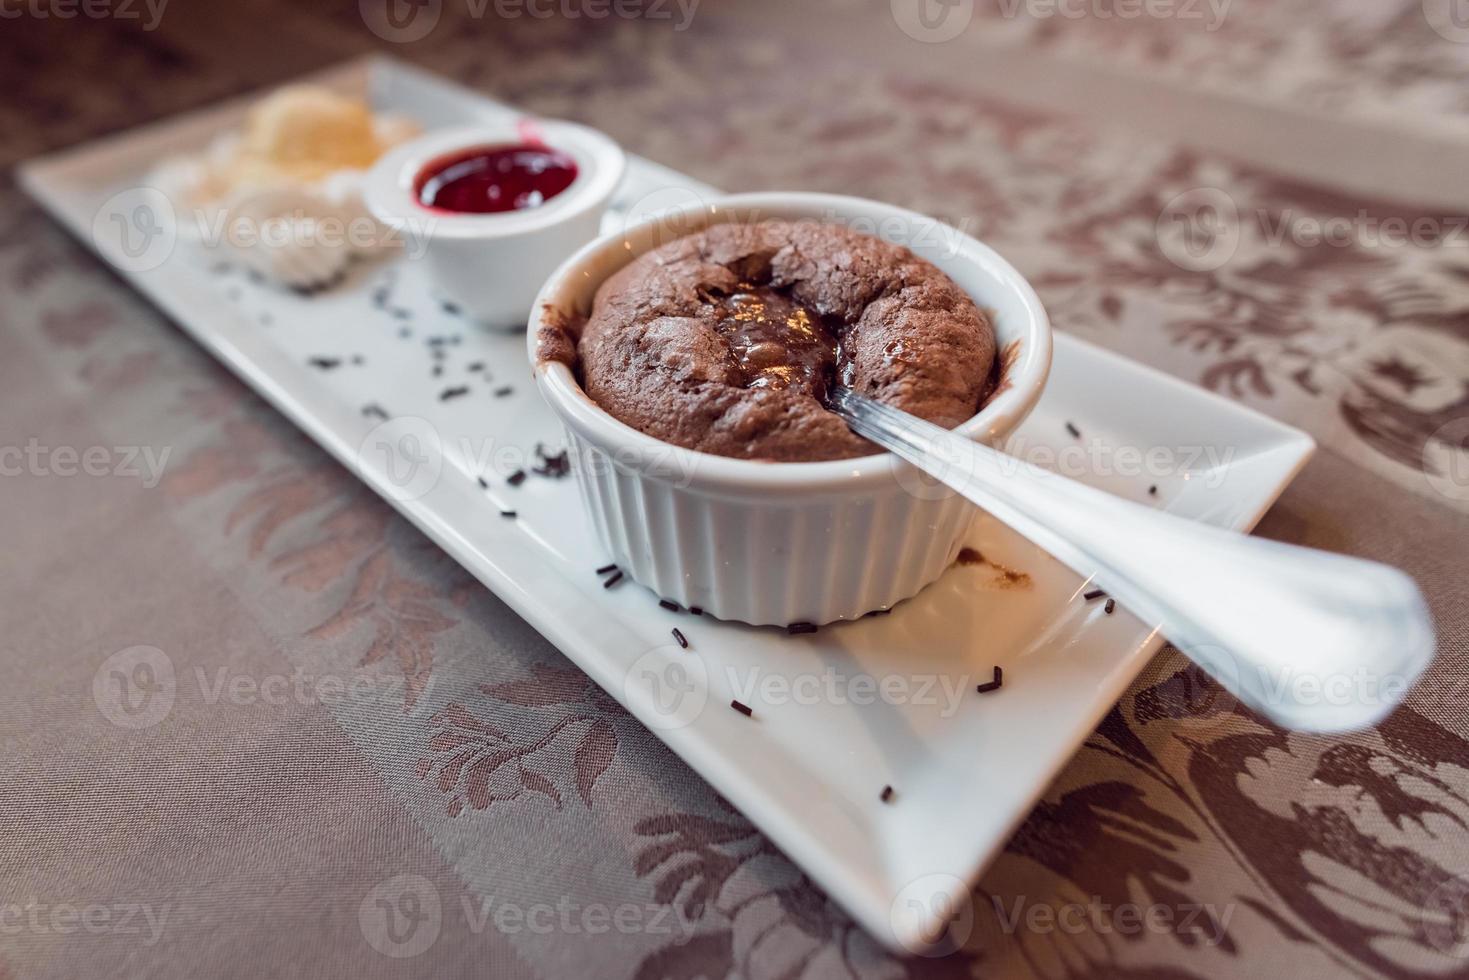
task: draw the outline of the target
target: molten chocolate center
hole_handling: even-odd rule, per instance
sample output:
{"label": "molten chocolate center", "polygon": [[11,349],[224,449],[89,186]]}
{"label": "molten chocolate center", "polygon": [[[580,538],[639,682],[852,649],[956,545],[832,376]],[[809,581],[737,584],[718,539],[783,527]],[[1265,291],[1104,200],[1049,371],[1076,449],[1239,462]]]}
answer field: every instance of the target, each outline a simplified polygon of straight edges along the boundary
{"label": "molten chocolate center", "polygon": [[838,357],[838,340],[817,315],[777,289],[742,282],[738,291],[714,301],[716,328],[728,344],[742,373],[746,388],[799,389],[821,401],[829,385]]}

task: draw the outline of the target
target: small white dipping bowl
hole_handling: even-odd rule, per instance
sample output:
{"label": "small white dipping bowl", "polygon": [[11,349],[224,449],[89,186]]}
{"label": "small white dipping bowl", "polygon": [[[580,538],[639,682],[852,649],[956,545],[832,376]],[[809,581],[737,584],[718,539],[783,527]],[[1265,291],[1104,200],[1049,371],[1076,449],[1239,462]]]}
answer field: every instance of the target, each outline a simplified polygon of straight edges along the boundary
{"label": "small white dipping bowl", "polygon": [[612,140],[594,129],[571,123],[546,120],[526,121],[539,142],[572,158],[577,168],[576,178],[564,191],[535,208],[484,214],[456,213],[422,206],[416,195],[420,177],[438,162],[468,150],[510,147],[530,142],[521,126],[509,120],[430,132],[387,153],[368,172],[363,193],[368,209],[378,221],[401,234],[409,258],[423,257],[441,294],[490,327],[510,331],[524,329],[538,286],[566,256],[598,235],[601,218],[626,168],[625,154]]}
{"label": "small white dipping bowl", "polygon": [[589,399],[566,364],[540,359],[538,332],[590,312],[596,291],[612,273],[650,249],[714,223],[776,219],[833,222],[904,245],[948,274],[992,319],[1004,363],[1000,387],[978,413],[955,430],[984,443],[997,443],[1023,421],[1042,393],[1052,358],[1051,328],[1038,296],[1020,274],[994,251],[958,230],[911,211],[859,198],[807,193],[762,193],[731,196],[649,220],[585,246],[558,268],[536,296],[528,345],[538,387],[567,430],[572,465],[600,545],[628,575],[660,596],[726,619],[761,625],[820,624],[886,609],[920,591],[954,561],[977,511],[973,505],[887,452],[857,459],[815,462],[760,462],[712,455],[669,445],[620,422]]}

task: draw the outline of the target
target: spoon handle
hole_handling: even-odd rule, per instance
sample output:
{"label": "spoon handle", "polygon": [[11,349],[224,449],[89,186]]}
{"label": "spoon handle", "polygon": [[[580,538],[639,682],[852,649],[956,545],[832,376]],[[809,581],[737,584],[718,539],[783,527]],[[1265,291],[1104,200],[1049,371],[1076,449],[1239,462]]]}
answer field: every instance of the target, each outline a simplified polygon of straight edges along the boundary
{"label": "spoon handle", "polygon": [[1424,599],[1413,581],[1400,570],[1367,560],[1250,537],[1144,507],[1026,463],[844,388],[830,395],[830,405],[857,432],[956,490],[1102,589],[1146,623],[1151,624],[1245,704],[1285,727],[1316,731],[1340,731],[1372,724],[1393,709],[1434,655],[1434,630]]}

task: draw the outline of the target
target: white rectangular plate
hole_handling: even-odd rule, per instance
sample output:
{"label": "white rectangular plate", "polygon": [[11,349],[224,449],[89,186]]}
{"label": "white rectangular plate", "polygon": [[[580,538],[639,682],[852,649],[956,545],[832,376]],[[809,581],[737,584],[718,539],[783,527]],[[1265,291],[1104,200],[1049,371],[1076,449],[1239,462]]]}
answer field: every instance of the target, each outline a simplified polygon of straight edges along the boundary
{"label": "white rectangular plate", "polygon": [[[243,103],[231,103],[32,162],[21,173],[29,192],[230,368],[389,501],[664,739],[880,940],[894,947],[936,923],[941,912],[925,900],[954,877],[971,882],[1162,642],[1147,624],[1083,599],[1084,581],[994,521],[981,520],[971,544],[991,563],[953,567],[938,583],[891,613],[797,637],[661,610],[655,596],[629,583],[607,591],[592,571],[602,563],[572,481],[533,477],[515,488],[504,477],[527,463],[537,442],[559,447],[562,433],[530,383],[523,336],[491,334],[441,308],[413,261],[366,264],[343,285],[311,299],[289,294],[181,253],[151,271],[131,273],[112,221],[93,222],[107,198],[138,181],[161,156],[200,146],[241,119]],[[1035,460],[1061,455],[1069,475],[1195,519],[1237,529],[1250,529],[1309,456],[1313,443],[1304,433],[1062,334],[1046,394],[1011,446]],[[373,58],[316,77],[434,127],[512,111],[459,87],[389,61]],[[411,499],[387,471],[366,406],[428,420],[438,439],[438,479]],[[655,163],[634,159],[607,226],[640,200],[667,200],[677,186],[715,193]],[[672,726],[646,685],[682,679],[686,699]],[[307,365],[321,355],[346,359],[347,366],[326,372]],[[1005,670],[1002,690],[976,694],[998,665]],[[434,336],[444,337],[443,376],[434,377]],[[693,643],[687,654],[671,644],[676,625]],[[485,361],[493,383],[466,372],[473,361]],[[403,338],[398,308],[411,311],[412,336]],[[735,697],[755,708],[751,719],[728,708]],[[471,391],[445,402],[443,389],[464,383]]]}

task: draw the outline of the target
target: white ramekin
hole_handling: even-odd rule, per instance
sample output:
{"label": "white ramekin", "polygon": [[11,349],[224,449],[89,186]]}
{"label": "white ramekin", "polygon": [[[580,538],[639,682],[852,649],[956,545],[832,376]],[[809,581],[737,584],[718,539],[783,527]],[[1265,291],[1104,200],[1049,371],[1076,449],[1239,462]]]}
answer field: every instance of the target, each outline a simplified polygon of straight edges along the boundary
{"label": "white ramekin", "polygon": [[[411,258],[421,252],[439,291],[492,329],[524,330],[538,287],[568,254],[596,238],[607,205],[626,168],[625,154],[612,140],[595,130],[577,124],[548,120],[503,121],[433,131],[399,147],[381,158],[367,175],[363,199],[376,220],[400,233]],[[528,210],[486,214],[453,214],[426,208],[415,198],[416,181],[428,166],[448,155],[469,149],[527,143],[527,134],[574,159],[578,173],[570,186],[542,205]]]}
{"label": "white ramekin", "polygon": [[920,591],[952,563],[977,511],[972,505],[888,453],[848,460],[802,463],[768,463],[715,456],[669,445],[617,421],[587,397],[566,364],[539,359],[537,332],[566,316],[585,316],[602,281],[630,260],[673,237],[714,223],[774,219],[831,221],[899,242],[939,267],[992,316],[1005,364],[1000,392],[957,431],[989,444],[1002,439],[1022,421],[1040,397],[1049,369],[1052,349],[1049,321],[1034,291],[1018,272],[990,248],[946,225],[910,211],[858,198],[806,193],[763,193],[732,196],[658,217],[585,246],[556,270],[536,298],[529,340],[538,387],[566,428],[574,470],[587,511],[603,548],[628,575],[660,596],[723,618],[760,625],[821,624],[888,608]]}

